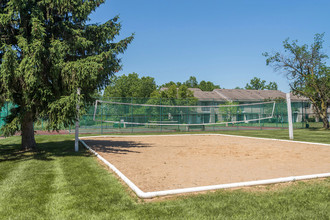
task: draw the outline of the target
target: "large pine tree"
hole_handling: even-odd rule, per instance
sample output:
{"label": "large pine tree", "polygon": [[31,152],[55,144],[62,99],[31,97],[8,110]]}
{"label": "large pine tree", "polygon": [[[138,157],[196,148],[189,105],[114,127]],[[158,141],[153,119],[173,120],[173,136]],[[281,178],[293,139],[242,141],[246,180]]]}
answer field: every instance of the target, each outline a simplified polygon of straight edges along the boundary
{"label": "large pine tree", "polygon": [[73,0],[69,1],[37,0],[1,0],[0,7],[0,104],[6,101],[11,102],[16,106],[6,120],[7,124],[2,128],[5,135],[13,135],[16,131],[21,131],[23,149],[32,149],[36,147],[33,124],[39,117],[48,118],[48,130],[58,130],[61,125],[73,124],[76,117],[75,107],[77,100],[77,89],[81,88],[80,101],[85,102],[91,100],[91,96],[97,90],[107,85],[110,76],[121,68],[119,56],[127,47],[134,37],[132,36],[114,43],[115,38],[119,33],[121,27],[117,16],[103,24],[88,24],[90,14],[105,0]]}

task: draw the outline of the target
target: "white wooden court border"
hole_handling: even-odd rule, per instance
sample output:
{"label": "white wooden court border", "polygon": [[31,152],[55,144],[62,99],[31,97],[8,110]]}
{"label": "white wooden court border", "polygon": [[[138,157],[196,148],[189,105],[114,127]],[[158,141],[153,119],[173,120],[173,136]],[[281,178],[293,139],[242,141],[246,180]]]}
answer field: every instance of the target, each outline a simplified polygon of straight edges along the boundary
{"label": "white wooden court border", "polygon": [[[253,181],[241,182],[226,184],[215,185],[195,187],[186,188],[170,190],[149,192],[144,192],[140,189],[129,179],[122,173],[112,164],[92,149],[81,139],[79,140],[83,145],[100,159],[124,181],[137,195],[138,197],[146,199],[156,197],[170,195],[178,194],[195,192],[213,190],[220,189],[241,187],[258,185],[279,183],[288,182],[299,180],[304,180],[318,178],[330,177],[330,173],[313,174],[311,175],[295,176],[285,177],[270,179]],[[220,134],[176,134],[174,135],[114,135],[92,136],[86,136],[86,138],[97,137],[134,137],[169,136],[178,136],[199,135],[203,136],[212,135],[237,137],[242,138],[246,138],[266,140],[279,141],[309,144],[326,146],[330,147],[330,144],[307,142],[287,140],[277,139],[262,138],[241,136]]]}

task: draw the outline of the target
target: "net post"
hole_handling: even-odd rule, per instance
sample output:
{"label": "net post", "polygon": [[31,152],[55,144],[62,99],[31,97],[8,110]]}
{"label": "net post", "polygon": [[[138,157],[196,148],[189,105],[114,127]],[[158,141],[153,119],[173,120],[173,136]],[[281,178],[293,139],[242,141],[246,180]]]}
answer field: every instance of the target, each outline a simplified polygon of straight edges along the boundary
{"label": "net post", "polygon": [[103,106],[101,106],[101,134],[103,134]]}
{"label": "net post", "polygon": [[[265,116],[265,106],[263,106],[262,111],[262,116]],[[265,120],[262,120],[262,127],[265,127]]]}
{"label": "net post", "polygon": [[[131,105],[131,122],[134,122],[133,117],[133,113],[134,109],[132,108],[135,106]],[[131,133],[133,133],[133,129],[134,125],[131,125]],[[131,104],[133,104],[133,97],[131,97]]]}
{"label": "net post", "polygon": [[76,111],[77,115],[75,125],[75,152],[78,152],[79,150],[79,142],[78,138],[79,134],[79,110],[80,106],[79,108],[80,96],[80,88],[77,88],[77,92],[78,100],[76,106]]}
{"label": "net post", "polygon": [[96,113],[98,104],[98,100],[96,100],[95,105],[93,117],[94,122],[96,120],[95,117],[96,117]]}
{"label": "net post", "polygon": [[262,126],[260,118],[261,118],[261,104],[259,104],[259,124],[260,130],[262,130]]}
{"label": "net post", "polygon": [[304,115],[303,117],[304,111],[303,109],[304,105],[302,100],[301,105],[301,118],[302,128],[304,128]]}
{"label": "net post", "polygon": [[[162,99],[160,97],[160,110],[159,108],[160,116],[160,120],[159,120],[161,124],[162,122],[162,105],[161,107],[162,103]],[[162,132],[162,126],[160,126],[160,132]]]}
{"label": "net post", "polygon": [[283,122],[284,124],[283,116],[284,118],[283,113],[283,109],[285,105],[285,103],[282,103],[281,110],[282,108],[281,113],[281,126],[283,129]]}
{"label": "net post", "polygon": [[[276,118],[276,129],[278,126],[278,122],[279,118],[278,116],[277,107],[276,109],[274,105],[274,107]],[[275,102],[274,103],[275,105]]]}
{"label": "net post", "polygon": [[[215,103],[215,99],[213,97],[213,105],[216,106]],[[215,124],[213,124],[213,131],[215,131]],[[216,113],[215,113],[215,117],[214,115],[215,119],[215,123],[217,121],[216,118]],[[214,110],[215,111],[213,112],[217,112],[215,110],[214,108]],[[217,107],[218,107],[218,106],[217,105]],[[204,119],[204,121],[205,121],[205,120]]]}
{"label": "net post", "polygon": [[289,138],[292,140],[294,138],[293,135],[293,129],[292,114],[291,104],[290,93],[286,93],[287,107],[288,116],[289,130]]}

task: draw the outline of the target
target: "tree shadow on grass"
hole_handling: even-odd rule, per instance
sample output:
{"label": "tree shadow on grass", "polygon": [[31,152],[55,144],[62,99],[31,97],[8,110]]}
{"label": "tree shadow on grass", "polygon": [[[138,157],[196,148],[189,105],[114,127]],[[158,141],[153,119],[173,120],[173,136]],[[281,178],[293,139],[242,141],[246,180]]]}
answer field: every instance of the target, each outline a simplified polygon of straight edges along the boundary
{"label": "tree shadow on grass", "polygon": [[29,158],[31,158],[33,153],[31,152],[25,152],[20,150],[21,145],[19,144],[11,144],[7,145],[0,145],[0,162],[6,161],[21,160],[26,160]]}
{"label": "tree shadow on grass", "polygon": [[[81,143],[79,149],[78,153],[74,151],[74,140],[50,141],[44,140],[40,142],[37,141],[38,151],[21,151],[21,144],[14,143],[0,144],[0,162],[11,161],[18,161],[33,160],[31,159],[38,160],[51,161],[54,157],[77,156],[82,156],[86,157],[93,156],[83,146]],[[132,141],[124,141],[102,140],[86,140],[84,141],[96,151],[100,153],[126,154],[129,153],[141,153],[136,149],[140,148],[151,147],[151,145],[146,144],[142,144],[138,142]]]}
{"label": "tree shadow on grass", "polygon": [[152,147],[152,145],[143,143],[144,144],[134,141],[125,141],[105,140],[84,140],[84,142],[94,150],[99,153],[121,154],[134,153],[139,153],[141,152],[137,149],[140,148]]}
{"label": "tree shadow on grass", "polygon": [[74,152],[74,141],[68,140],[67,141],[49,142],[37,143],[38,149],[37,151],[21,151],[21,144],[6,144],[0,145],[0,163],[6,161],[22,161],[34,159],[37,160],[43,160],[48,161],[53,160],[53,157],[76,156],[83,156],[88,157],[92,155],[86,151],[81,144],[79,152]]}

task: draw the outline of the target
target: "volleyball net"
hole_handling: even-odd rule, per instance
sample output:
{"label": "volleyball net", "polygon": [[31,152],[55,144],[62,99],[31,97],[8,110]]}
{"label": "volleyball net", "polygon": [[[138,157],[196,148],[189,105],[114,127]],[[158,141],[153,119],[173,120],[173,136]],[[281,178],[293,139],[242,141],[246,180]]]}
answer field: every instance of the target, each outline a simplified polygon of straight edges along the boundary
{"label": "volleyball net", "polygon": [[144,103],[129,103],[110,101],[97,100],[94,109],[93,120],[99,122],[112,124],[115,128],[142,127],[163,127],[168,129],[183,126],[195,127],[202,126],[230,126],[242,123],[246,124],[259,123],[265,120],[273,118],[276,104],[274,101],[243,104],[238,104],[234,102],[224,104],[212,105],[189,105],[189,103],[185,103],[185,105],[164,105]]}

